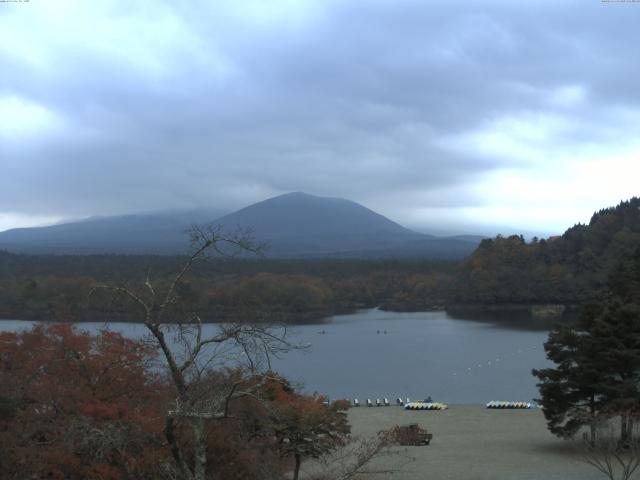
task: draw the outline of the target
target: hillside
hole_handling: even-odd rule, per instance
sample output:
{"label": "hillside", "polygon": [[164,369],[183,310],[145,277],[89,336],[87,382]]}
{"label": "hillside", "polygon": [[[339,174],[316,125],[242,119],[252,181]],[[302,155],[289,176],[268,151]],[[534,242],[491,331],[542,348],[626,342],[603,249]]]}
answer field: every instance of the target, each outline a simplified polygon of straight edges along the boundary
{"label": "hillside", "polygon": [[0,248],[11,252],[45,254],[95,254],[99,253],[164,254],[182,252],[188,248],[188,241],[184,232],[190,225],[211,222],[227,212],[215,209],[200,209],[196,210],[106,217],[96,217],[74,222],[44,227],[22,228],[0,232]]}
{"label": "hillside", "polygon": [[461,264],[452,286],[450,302],[456,304],[556,303],[565,304],[576,304],[591,299],[602,291],[612,270],[629,259],[640,246],[640,198],[633,198],[616,206],[598,211],[592,217],[588,225],[579,224],[569,229],[560,237],[532,241],[528,243],[520,236],[500,237],[483,240],[471,257]]}
{"label": "hillside", "polygon": [[231,232],[238,228],[251,229],[256,240],[269,244],[266,255],[272,258],[417,258],[460,259],[470,254],[479,242],[475,237],[463,238],[435,237],[414,232],[363,206],[349,200],[314,196],[297,192],[275,197],[252,205],[222,217],[209,210],[196,212],[99,218],[49,227],[16,229],[0,233],[0,248],[11,252],[71,254],[117,253],[140,254],[182,254],[188,249],[187,241],[183,231],[193,223],[218,223]]}

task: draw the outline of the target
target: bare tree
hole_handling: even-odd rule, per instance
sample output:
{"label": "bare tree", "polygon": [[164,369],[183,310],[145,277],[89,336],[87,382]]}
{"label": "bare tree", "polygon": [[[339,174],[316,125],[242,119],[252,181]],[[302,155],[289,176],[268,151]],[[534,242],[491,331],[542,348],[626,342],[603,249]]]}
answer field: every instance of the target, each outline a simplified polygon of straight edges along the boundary
{"label": "bare tree", "polygon": [[406,464],[411,463],[415,459],[408,455],[406,449],[399,449],[394,430],[385,430],[372,437],[353,437],[342,447],[322,457],[311,467],[312,472],[309,476],[310,480],[355,480],[396,474],[402,470]]}
{"label": "bare tree", "polygon": [[[607,478],[611,480],[628,480],[640,466],[640,440],[637,430],[635,432],[632,426],[638,422],[625,421],[625,425],[621,427],[616,426],[616,416],[601,419],[594,427],[599,431],[595,437],[585,433],[580,447],[583,452],[584,461],[599,471]],[[624,442],[621,436],[624,432]],[[627,430],[621,433],[622,428]],[[630,415],[626,414],[625,419]],[[628,429],[631,424],[631,430]]]}
{"label": "bare tree", "polygon": [[[127,304],[130,312],[146,326],[153,342],[161,352],[177,395],[173,407],[167,411],[164,432],[181,478],[188,480],[204,480],[207,472],[206,422],[229,417],[229,405],[234,399],[255,395],[267,379],[266,371],[270,370],[270,357],[295,347],[287,339],[287,330],[263,324],[230,323],[216,326],[211,333],[206,333],[200,315],[196,312],[185,312],[176,308],[180,297],[178,291],[181,282],[196,263],[211,256],[228,257],[241,253],[259,254],[263,247],[254,242],[250,233],[245,231],[227,235],[219,226],[194,226],[189,231],[193,250],[167,285],[152,281],[149,275],[139,285],[98,285],[94,290],[112,293],[112,302]],[[177,421],[189,425],[193,434],[193,447],[190,451],[182,445],[177,434]],[[234,367],[236,372],[227,382],[212,382],[208,372],[223,367]]]}

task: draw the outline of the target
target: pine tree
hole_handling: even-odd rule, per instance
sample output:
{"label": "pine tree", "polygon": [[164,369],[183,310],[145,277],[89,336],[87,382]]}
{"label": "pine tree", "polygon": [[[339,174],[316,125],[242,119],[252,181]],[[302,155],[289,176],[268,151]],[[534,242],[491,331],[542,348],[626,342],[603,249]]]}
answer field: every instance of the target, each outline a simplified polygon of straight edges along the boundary
{"label": "pine tree", "polygon": [[532,373],[540,379],[539,387],[541,396],[540,402],[550,431],[560,437],[571,437],[584,426],[590,426],[591,442],[595,440],[597,418],[603,406],[604,400],[602,385],[604,378],[597,364],[598,346],[584,330],[560,326],[552,331],[545,345],[546,356],[558,366],[554,368],[536,370]]}
{"label": "pine tree", "polygon": [[621,263],[609,279],[606,299],[599,305],[585,307],[577,325],[573,327],[558,327],[551,332],[545,347],[548,358],[556,364],[555,368],[534,370],[533,374],[540,379],[541,404],[551,432],[562,437],[572,437],[582,426],[591,426],[591,442],[595,442],[595,429],[597,421],[620,417],[620,442],[627,442],[634,420],[640,413],[640,247],[634,254],[627,262]]}

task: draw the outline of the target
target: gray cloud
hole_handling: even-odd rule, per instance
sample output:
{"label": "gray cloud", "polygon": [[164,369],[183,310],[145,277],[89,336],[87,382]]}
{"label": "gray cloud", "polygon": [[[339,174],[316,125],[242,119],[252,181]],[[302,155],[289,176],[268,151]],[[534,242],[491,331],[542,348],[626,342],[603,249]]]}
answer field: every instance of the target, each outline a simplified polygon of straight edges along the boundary
{"label": "gray cloud", "polygon": [[[66,17],[53,18],[36,3],[20,9],[16,5],[0,24],[20,36],[19,50],[5,44],[0,50],[0,113],[3,97],[34,106],[24,121],[27,126],[42,121],[42,129],[1,136],[0,159],[4,173],[0,178],[0,211],[37,215],[75,216],[206,205],[235,208],[283,191],[301,190],[362,201],[392,216],[409,219],[409,209],[470,207],[485,202],[477,187],[482,178],[502,169],[550,169],[549,152],[580,152],[594,145],[620,145],[628,141],[630,127],[620,113],[635,121],[640,117],[636,80],[640,73],[633,46],[639,44],[640,5],[576,1],[510,2],[437,2],[361,0],[350,2],[273,3],[272,11],[234,6],[233,2],[191,2],[188,7],[169,2],[142,2],[136,11],[118,4],[68,11]],[[485,147],[488,132],[502,134],[497,145]],[[525,143],[532,153],[524,155],[518,146]]]}

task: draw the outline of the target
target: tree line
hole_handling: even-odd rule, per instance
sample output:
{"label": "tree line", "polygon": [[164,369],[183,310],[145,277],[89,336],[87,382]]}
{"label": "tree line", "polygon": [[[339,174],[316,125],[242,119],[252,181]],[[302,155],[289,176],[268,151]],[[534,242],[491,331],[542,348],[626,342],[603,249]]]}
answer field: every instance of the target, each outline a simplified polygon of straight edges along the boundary
{"label": "tree line", "polygon": [[544,239],[533,238],[529,243],[521,236],[499,237],[483,240],[470,258],[461,264],[453,277],[448,298],[449,304],[517,304],[548,303],[579,305],[592,300],[606,291],[608,278],[620,262],[632,256],[635,249],[640,243],[640,198],[633,198],[614,207],[595,212],[588,225],[579,224],[569,229],[561,236]]}
{"label": "tree line", "polygon": [[[197,307],[206,322],[240,319],[256,321],[284,320],[295,323],[319,320],[329,315],[378,306],[395,310],[424,310],[445,304],[445,292],[456,264],[449,262],[294,260],[225,260],[215,258],[206,263],[195,265],[177,286],[177,293],[183,304]],[[169,282],[170,274],[185,257],[99,255],[93,256],[42,256],[18,255],[0,252],[0,318],[15,318],[36,320],[85,321],[112,319],[130,321],[129,311],[110,310],[106,304],[98,308],[87,300],[92,287],[101,282],[133,283],[149,272],[160,282]]]}

